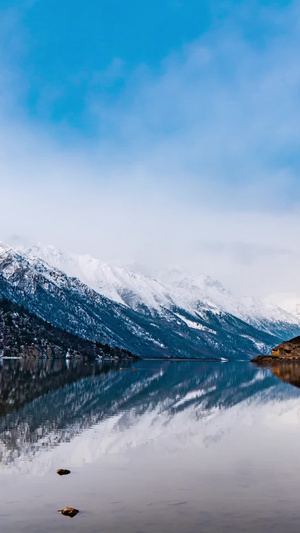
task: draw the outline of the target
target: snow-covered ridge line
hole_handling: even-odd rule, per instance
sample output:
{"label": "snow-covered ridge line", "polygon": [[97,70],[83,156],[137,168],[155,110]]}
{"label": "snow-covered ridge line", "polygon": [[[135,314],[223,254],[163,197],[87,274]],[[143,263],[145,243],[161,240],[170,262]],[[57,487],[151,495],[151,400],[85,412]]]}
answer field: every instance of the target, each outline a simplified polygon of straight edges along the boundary
{"label": "snow-covered ridge line", "polygon": [[229,291],[224,288],[220,282],[204,276],[193,277],[177,268],[163,273],[155,279],[140,273],[133,272],[126,268],[111,266],[89,255],[82,255],[65,253],[52,246],[37,245],[30,248],[18,247],[17,250],[26,255],[29,260],[35,261],[41,259],[50,265],[64,272],[69,276],[75,277],[105,297],[139,311],[144,307],[163,315],[164,309],[169,310],[178,307],[197,317],[203,309],[211,311],[216,314],[223,312],[229,313],[256,326],[264,325],[264,330],[268,328],[267,322],[274,322],[300,325],[299,318],[278,306],[267,304],[253,298],[248,297],[238,300]]}
{"label": "snow-covered ridge line", "polygon": [[248,309],[243,302],[237,301],[220,283],[204,277],[193,278],[185,273],[175,270],[165,273],[156,279],[119,267],[112,267],[92,257],[73,254],[65,254],[52,247],[37,247],[27,250],[18,248],[18,252],[4,245],[0,247],[0,294],[54,325],[89,340],[124,348],[141,357],[218,358],[246,360],[262,353],[269,353],[274,346],[285,340],[300,335],[300,325],[296,318],[276,308],[275,318],[267,314],[263,306],[258,306],[260,313]]}

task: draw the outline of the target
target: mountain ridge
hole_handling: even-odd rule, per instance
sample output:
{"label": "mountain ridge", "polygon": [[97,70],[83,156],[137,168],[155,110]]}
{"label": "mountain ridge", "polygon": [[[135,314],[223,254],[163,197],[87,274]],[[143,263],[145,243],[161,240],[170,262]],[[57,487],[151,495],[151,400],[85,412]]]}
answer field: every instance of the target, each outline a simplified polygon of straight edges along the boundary
{"label": "mountain ridge", "polygon": [[130,270],[124,267],[112,266],[98,259],[86,254],[65,253],[51,245],[46,246],[38,244],[30,248],[20,247],[20,251],[24,253],[33,260],[38,258],[66,273],[66,274],[77,278],[100,294],[110,299],[136,309],[143,305],[151,309],[158,310],[162,307],[170,308],[172,305],[183,308],[190,313],[196,310],[198,302],[215,311],[224,311],[249,322],[253,325],[261,325],[258,320],[267,321],[281,321],[300,325],[300,321],[298,317],[278,307],[247,296],[238,301],[219,281],[203,275],[193,276],[177,268],[170,269],[154,277]]}
{"label": "mountain ridge", "polygon": [[[0,249],[0,294],[24,306],[34,313],[58,327],[63,327],[68,331],[87,339],[124,348],[142,357],[204,358],[213,357],[220,359],[248,359],[260,353],[268,353],[273,346],[284,340],[300,333],[300,327],[293,317],[291,323],[266,319],[264,324],[259,320],[254,324],[248,323],[218,307],[213,302],[196,300],[196,306],[185,305],[181,297],[177,299],[164,290],[156,291],[155,305],[148,305],[145,300],[135,298],[137,291],[129,291],[127,287],[123,288],[123,297],[127,299],[127,303],[119,303],[101,294],[75,277],[69,276],[33,254],[14,250],[3,245]],[[146,283],[149,290],[157,287],[158,281],[131,273],[127,274],[135,289],[137,279],[142,285],[142,294]],[[164,298],[165,306],[161,305],[160,298]]]}

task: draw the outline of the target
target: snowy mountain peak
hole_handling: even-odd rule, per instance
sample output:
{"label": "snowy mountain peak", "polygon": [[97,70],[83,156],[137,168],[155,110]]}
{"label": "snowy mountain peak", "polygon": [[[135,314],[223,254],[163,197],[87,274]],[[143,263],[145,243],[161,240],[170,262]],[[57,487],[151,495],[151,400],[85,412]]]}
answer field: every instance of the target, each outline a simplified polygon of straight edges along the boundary
{"label": "snowy mountain peak", "polygon": [[169,310],[178,307],[196,316],[203,310],[209,310],[215,313],[229,313],[254,325],[258,326],[269,321],[276,322],[285,322],[298,325],[300,323],[298,317],[276,306],[256,300],[250,297],[238,300],[218,281],[208,276],[199,275],[193,276],[179,268],[174,268],[166,271],[154,278],[135,272],[123,267],[111,266],[104,262],[87,254],[81,255],[63,252],[50,245],[46,246],[39,244],[28,249],[18,248],[31,260],[35,261],[39,258],[70,276],[77,278],[100,294],[116,302],[127,306],[135,310],[147,309],[150,313],[157,312],[163,315],[165,309]]}
{"label": "snowy mountain peak", "polygon": [[0,242],[0,254],[2,254],[6,253],[11,250],[12,250],[12,248],[1,241]]}
{"label": "snowy mountain peak", "polygon": [[300,325],[297,318],[275,307],[271,308],[253,299],[242,301],[238,300],[218,282],[203,276],[192,276],[177,269],[156,279],[121,267],[114,267],[88,255],[66,254],[52,246],[36,246],[26,250],[19,247],[17,251],[4,245],[0,249],[0,294],[56,326],[61,327],[84,338],[125,348],[139,355],[158,357],[208,357],[212,355],[233,358],[245,358],[260,353],[264,353],[279,342],[300,334]]}
{"label": "snowy mountain peak", "polygon": [[29,249],[21,249],[32,261],[40,258],[45,261],[50,265],[64,272],[69,276],[76,277],[102,295],[114,301],[135,309],[145,306],[151,309],[160,310],[161,306],[169,306],[171,298],[166,292],[166,289],[156,280],[144,275],[136,273],[121,267],[111,266],[87,254],[81,255],[61,252],[52,246],[42,246],[38,245]]}
{"label": "snowy mountain peak", "polygon": [[187,272],[177,267],[178,268],[169,269],[164,272],[160,277],[168,284],[184,288],[189,289],[196,287],[198,288],[203,287],[216,287],[220,291],[225,293],[229,293],[219,281],[213,279],[209,276],[206,276],[198,274],[193,276]]}

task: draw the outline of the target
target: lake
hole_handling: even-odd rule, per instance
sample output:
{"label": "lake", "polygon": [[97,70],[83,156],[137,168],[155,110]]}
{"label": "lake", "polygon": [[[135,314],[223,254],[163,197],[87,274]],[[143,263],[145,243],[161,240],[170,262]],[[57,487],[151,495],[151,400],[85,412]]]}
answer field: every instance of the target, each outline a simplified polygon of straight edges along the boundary
{"label": "lake", "polygon": [[[82,361],[2,360],[0,368],[0,453],[1,459],[0,482],[0,514],[1,532],[80,532],[127,533],[270,532],[300,532],[300,470],[299,461],[300,423],[300,373],[296,364],[266,370],[244,362],[196,362],[144,361],[129,363],[86,363]],[[66,517],[56,511],[70,505],[81,512],[74,518]],[[58,468],[70,468],[71,474],[61,478],[55,473]]]}

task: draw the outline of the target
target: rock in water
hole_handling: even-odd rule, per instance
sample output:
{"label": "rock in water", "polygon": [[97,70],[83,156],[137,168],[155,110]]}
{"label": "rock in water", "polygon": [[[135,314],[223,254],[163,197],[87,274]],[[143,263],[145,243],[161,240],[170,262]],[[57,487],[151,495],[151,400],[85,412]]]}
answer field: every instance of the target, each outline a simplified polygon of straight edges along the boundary
{"label": "rock in water", "polygon": [[300,361],[300,336],[299,336],[287,341],[286,341],[275,347],[272,351],[272,356],[288,359],[299,359]]}
{"label": "rock in water", "polygon": [[59,512],[65,516],[73,517],[77,515],[79,512],[80,511],[76,509],[71,507],[65,507],[64,509],[57,511]]}
{"label": "rock in water", "polygon": [[290,340],[282,342],[281,344],[272,349],[271,355],[261,355],[253,359],[252,362],[259,364],[272,364],[277,361],[300,361],[300,335]]}
{"label": "rock in water", "polygon": [[57,474],[61,476],[70,474],[71,472],[70,470],[66,469],[58,469],[56,472]]}

